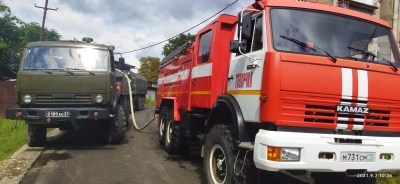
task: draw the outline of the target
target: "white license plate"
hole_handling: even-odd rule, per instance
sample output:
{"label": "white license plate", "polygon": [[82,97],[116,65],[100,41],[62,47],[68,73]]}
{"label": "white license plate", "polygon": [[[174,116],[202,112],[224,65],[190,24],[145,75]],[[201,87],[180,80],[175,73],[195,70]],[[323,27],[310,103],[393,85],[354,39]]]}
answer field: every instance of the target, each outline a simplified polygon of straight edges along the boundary
{"label": "white license plate", "polygon": [[46,111],[46,117],[70,117],[70,112],[68,111],[61,112],[51,111]]}
{"label": "white license plate", "polygon": [[341,152],[340,157],[340,161],[343,162],[375,162],[376,154],[371,152]]}

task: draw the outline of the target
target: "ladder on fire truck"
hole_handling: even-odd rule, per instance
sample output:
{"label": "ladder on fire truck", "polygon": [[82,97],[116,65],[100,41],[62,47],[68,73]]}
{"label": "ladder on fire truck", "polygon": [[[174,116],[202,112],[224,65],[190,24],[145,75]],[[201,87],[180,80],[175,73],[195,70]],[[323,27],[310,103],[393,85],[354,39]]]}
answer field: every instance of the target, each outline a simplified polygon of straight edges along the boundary
{"label": "ladder on fire truck", "polygon": [[167,65],[177,59],[178,59],[178,55],[183,54],[184,54],[187,49],[191,46],[193,42],[189,41],[185,43],[173,51],[168,55],[164,58],[163,59],[161,62],[161,67],[165,67],[163,66]]}

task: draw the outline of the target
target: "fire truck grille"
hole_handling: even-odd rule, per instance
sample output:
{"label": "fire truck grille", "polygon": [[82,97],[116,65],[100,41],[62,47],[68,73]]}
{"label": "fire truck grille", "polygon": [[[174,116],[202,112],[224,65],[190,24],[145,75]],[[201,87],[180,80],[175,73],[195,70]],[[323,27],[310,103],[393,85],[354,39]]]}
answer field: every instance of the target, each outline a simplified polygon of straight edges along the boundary
{"label": "fire truck grille", "polygon": [[87,94],[81,95],[54,95],[48,94],[50,95],[44,94],[40,94],[42,95],[36,95],[36,104],[91,104],[92,100],[91,99],[91,95],[85,95]]}
{"label": "fire truck grille", "polygon": [[371,126],[389,126],[388,120],[389,122],[390,118],[390,111],[374,110],[370,110],[370,114],[366,116],[366,125]]}
{"label": "fire truck grille", "polygon": [[335,112],[335,106],[331,106],[309,105],[311,104],[307,105],[306,104],[304,116],[305,114],[304,122],[310,122],[335,124],[351,124],[355,125],[374,126],[381,126],[388,127],[390,118],[390,111],[379,110],[371,109],[368,115],[348,113],[339,113]]}
{"label": "fire truck grille", "polygon": [[306,110],[305,112],[306,118],[304,118],[304,121],[307,122],[311,122],[330,123],[334,123],[333,117],[335,117],[334,109],[335,108],[326,106],[310,105],[306,105]]}

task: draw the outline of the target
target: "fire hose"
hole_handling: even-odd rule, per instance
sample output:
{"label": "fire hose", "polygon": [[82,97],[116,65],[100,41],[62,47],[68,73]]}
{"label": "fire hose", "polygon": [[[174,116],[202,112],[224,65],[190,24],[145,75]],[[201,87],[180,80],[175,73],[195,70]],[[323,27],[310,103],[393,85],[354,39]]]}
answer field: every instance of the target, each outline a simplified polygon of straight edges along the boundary
{"label": "fire hose", "polygon": [[132,109],[135,109],[131,106],[133,106],[132,94],[131,85],[130,86],[131,82],[131,81],[127,75],[120,70],[116,69],[118,71],[123,74],[123,76],[127,79],[128,83],[129,92],[130,102],[130,110],[131,116],[133,123],[134,126],[137,131],[143,130],[145,128],[155,119],[155,113],[154,115],[144,126],[139,128],[137,125],[134,114],[134,110]]}

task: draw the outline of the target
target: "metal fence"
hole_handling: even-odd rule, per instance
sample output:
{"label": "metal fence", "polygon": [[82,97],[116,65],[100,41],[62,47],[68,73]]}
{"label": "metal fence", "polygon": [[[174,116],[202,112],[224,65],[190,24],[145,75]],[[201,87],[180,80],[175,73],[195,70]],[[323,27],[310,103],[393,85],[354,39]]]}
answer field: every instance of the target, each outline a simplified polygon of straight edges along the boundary
{"label": "metal fence", "polygon": [[13,91],[14,93],[14,87],[16,84],[16,82],[14,81],[0,81],[0,117],[5,117],[5,112],[7,107],[8,108],[18,107],[18,106],[14,100]]}

